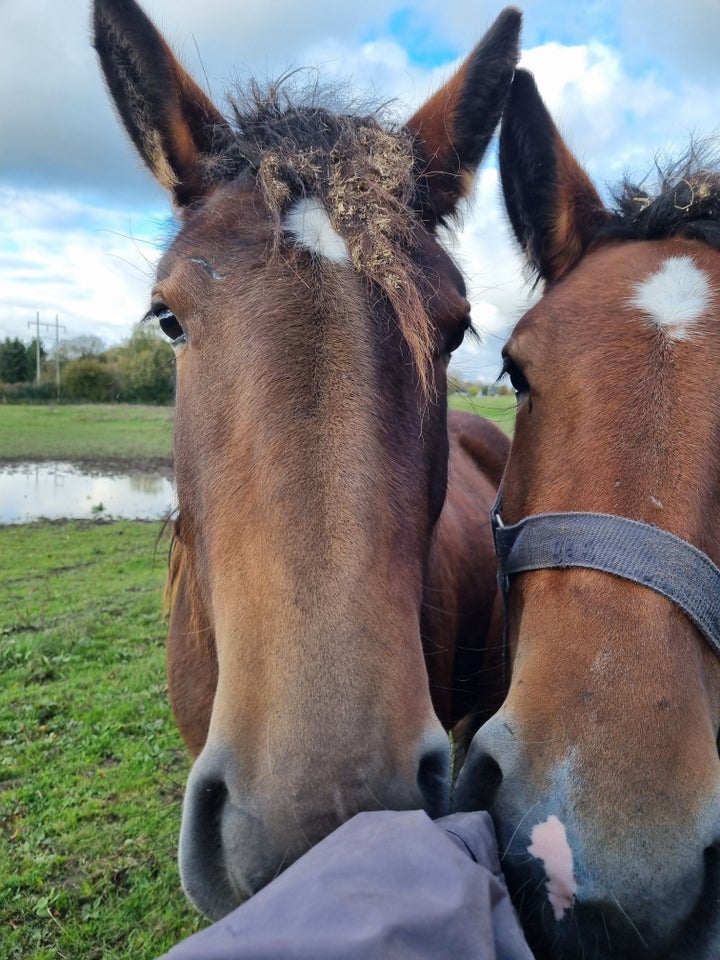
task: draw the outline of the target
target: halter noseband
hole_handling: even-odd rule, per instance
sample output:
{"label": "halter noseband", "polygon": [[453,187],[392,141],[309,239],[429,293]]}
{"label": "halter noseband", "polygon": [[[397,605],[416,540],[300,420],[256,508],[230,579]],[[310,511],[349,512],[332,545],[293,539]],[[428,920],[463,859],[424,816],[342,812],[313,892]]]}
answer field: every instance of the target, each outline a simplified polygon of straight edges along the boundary
{"label": "halter noseband", "polygon": [[588,568],[615,575],[651,589],[667,598],[687,615],[708,642],[715,653],[720,657],[720,570],[706,554],[682,539],[654,525],[614,515],[584,512],[547,513],[528,516],[512,526],[505,526],[502,520],[502,485],[490,514],[498,563],[498,578],[505,611],[505,632],[507,641],[508,620],[507,613],[510,577],[518,573],[549,568]]}

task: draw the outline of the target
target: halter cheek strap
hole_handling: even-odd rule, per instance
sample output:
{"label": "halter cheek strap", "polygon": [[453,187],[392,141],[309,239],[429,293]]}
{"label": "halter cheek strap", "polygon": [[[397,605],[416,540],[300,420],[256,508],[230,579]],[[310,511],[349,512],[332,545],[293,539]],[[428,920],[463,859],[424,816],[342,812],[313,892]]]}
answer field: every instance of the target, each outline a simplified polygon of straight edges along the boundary
{"label": "halter cheek strap", "polygon": [[549,513],[528,516],[516,524],[506,527],[502,520],[502,486],[490,514],[498,563],[498,577],[506,615],[505,620],[507,632],[507,609],[510,577],[519,573],[541,569],[589,568],[617,576],[651,589],[665,597],[685,613],[703,635],[716,654],[720,657],[720,570],[706,554],[682,539],[656,526],[614,515],[581,512]]}

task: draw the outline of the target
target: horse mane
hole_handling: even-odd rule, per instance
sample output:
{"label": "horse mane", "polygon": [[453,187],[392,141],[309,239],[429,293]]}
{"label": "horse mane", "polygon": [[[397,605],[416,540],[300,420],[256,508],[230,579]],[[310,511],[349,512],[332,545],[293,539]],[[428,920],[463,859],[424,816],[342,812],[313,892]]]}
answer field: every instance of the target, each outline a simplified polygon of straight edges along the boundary
{"label": "horse mane", "polygon": [[248,173],[255,179],[274,228],[274,246],[276,251],[283,237],[282,218],[294,201],[309,195],[321,200],[335,230],[345,239],[354,267],[366,281],[380,289],[393,307],[425,391],[430,385],[432,350],[432,328],[421,293],[422,271],[412,255],[423,203],[420,164],[412,133],[404,127],[386,128],[380,121],[380,110],[366,115],[338,114],[316,104],[296,105],[283,80],[263,90],[255,81],[243,97],[230,99],[234,116],[229,126],[215,128],[213,152],[204,160],[206,182],[230,181]]}
{"label": "horse mane", "polygon": [[698,239],[716,248],[720,248],[720,173],[718,160],[711,157],[711,145],[708,141],[692,144],[683,157],[663,167],[656,163],[657,187],[652,191],[645,188],[645,179],[639,185],[626,179],[614,194],[613,218],[600,231],[597,239],[621,239],[654,240],[680,236]]}
{"label": "horse mane", "polygon": [[204,610],[197,580],[192,568],[191,555],[181,538],[180,513],[167,521],[170,527],[170,542],[168,550],[168,571],[162,598],[162,613],[165,620],[169,622],[172,611],[181,591],[185,591],[189,618],[187,631],[198,645],[205,646],[212,641],[212,635],[208,628],[204,614]]}

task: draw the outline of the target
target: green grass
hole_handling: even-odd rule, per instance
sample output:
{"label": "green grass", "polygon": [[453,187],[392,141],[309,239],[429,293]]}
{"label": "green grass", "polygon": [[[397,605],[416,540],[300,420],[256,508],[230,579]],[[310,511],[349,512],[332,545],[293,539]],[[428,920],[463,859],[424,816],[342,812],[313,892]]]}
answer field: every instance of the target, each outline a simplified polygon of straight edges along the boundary
{"label": "green grass", "polygon": [[[167,407],[89,404],[76,406],[54,406],[8,405],[0,407],[0,460],[101,460],[105,459],[118,461],[163,460],[170,462],[172,455],[172,410]],[[450,407],[469,410],[491,419],[511,436],[514,424],[515,402],[512,397],[475,397],[453,395],[450,399]]]}
{"label": "green grass", "polygon": [[452,394],[449,399],[449,406],[454,409],[466,410],[480,415],[494,422],[511,437],[514,427],[516,407],[516,402],[513,395],[488,397],[480,396],[474,397],[464,394]]}
{"label": "green grass", "polygon": [[161,619],[161,595],[165,569],[164,546],[157,548],[158,523],[46,523],[0,527],[0,910],[0,960],[151,960],[203,924],[181,893],[175,860],[182,791],[189,763],[169,711],[164,666],[165,625]]}
{"label": "green grass", "polygon": [[[168,709],[161,598],[166,566],[163,545],[156,550],[159,523],[46,522],[0,529],[0,960],[151,960],[204,924],[180,891],[176,860],[181,798],[189,763]],[[0,406],[0,459],[170,459],[171,444],[170,410],[156,407],[91,405],[83,406]],[[455,398],[450,404],[491,418],[510,434],[514,417],[514,398]]]}
{"label": "green grass", "polygon": [[0,459],[52,459],[81,460],[85,459],[152,460],[171,458],[172,408],[151,406],[89,404],[74,406],[57,406],[5,405],[0,408]]}

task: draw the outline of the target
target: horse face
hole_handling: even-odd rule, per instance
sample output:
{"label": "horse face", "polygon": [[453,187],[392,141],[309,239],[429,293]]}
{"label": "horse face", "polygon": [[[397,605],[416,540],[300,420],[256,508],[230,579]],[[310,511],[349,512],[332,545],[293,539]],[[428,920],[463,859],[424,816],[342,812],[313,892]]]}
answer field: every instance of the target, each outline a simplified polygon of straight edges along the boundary
{"label": "horse face", "polygon": [[95,3],[96,47],[121,116],[145,160],[182,210],[182,228],[160,265],[151,308],[177,348],[177,393],[174,445],[181,542],[170,636],[169,676],[173,706],[181,729],[197,757],[186,790],[180,846],[181,874],[189,898],[211,918],[225,914],[341,822],[361,809],[423,807],[437,815],[447,807],[449,764],[448,740],[432,709],[419,629],[424,572],[433,528],[444,501],[447,473],[445,367],[469,322],[462,279],[433,233],[456,206],[497,122],[517,53],[518,14],[508,11],[452,81],[397,133],[387,133],[372,119],[345,118],[262,99],[234,132],[170,54],[167,46],[135,4]]}
{"label": "horse face", "polygon": [[[262,264],[270,239],[265,222],[257,220],[258,245],[248,258],[247,249],[221,254],[186,230],[163,263],[155,295],[183,321],[187,343],[179,349],[175,439],[177,487],[183,541],[215,641],[217,673],[207,737],[188,784],[181,837],[181,867],[186,888],[205,907],[204,855],[219,817],[223,853],[232,882],[245,895],[344,818],[347,808],[424,806],[439,813],[446,803],[447,741],[432,712],[418,635],[422,561],[444,488],[443,457],[445,440],[442,406],[434,400],[421,407],[411,369],[394,377],[393,402],[378,405],[393,351],[402,352],[398,334],[386,333],[379,362],[361,288],[347,268],[312,263],[309,253],[294,246],[285,253],[291,263]],[[229,187],[208,201],[194,225],[204,236],[217,211],[242,223],[245,239],[259,198],[251,194],[228,197]],[[185,300],[187,262],[196,256],[211,265],[217,280],[201,267],[192,308]],[[405,419],[408,443],[397,434],[395,417]],[[447,287],[443,300],[463,303],[459,291]],[[316,305],[328,303],[333,309],[320,317]],[[174,692],[176,712],[185,713]]]}
{"label": "horse face", "polygon": [[[658,593],[602,572],[575,569],[528,572],[513,580],[508,616],[513,678],[502,710],[477,733],[456,791],[461,807],[488,806],[496,824],[503,865],[531,945],[538,957],[701,958],[717,955],[720,948],[720,766],[717,743],[720,720],[720,663],[688,618]],[[528,77],[521,75],[511,99],[501,140],[506,196],[513,221],[548,285],[542,298],[518,325],[506,347],[506,363],[519,394],[516,429],[504,483],[503,521],[509,524],[542,512],[587,511],[615,514],[661,526],[719,560],[720,486],[716,465],[720,407],[706,386],[720,376],[720,345],[715,328],[720,284],[720,254],[711,245],[679,236],[664,240],[627,239],[628,225],[612,219],[560,141]],[[524,145],[531,170],[545,169],[550,185],[533,183],[531,211],[523,188],[532,181],[518,157]]]}

